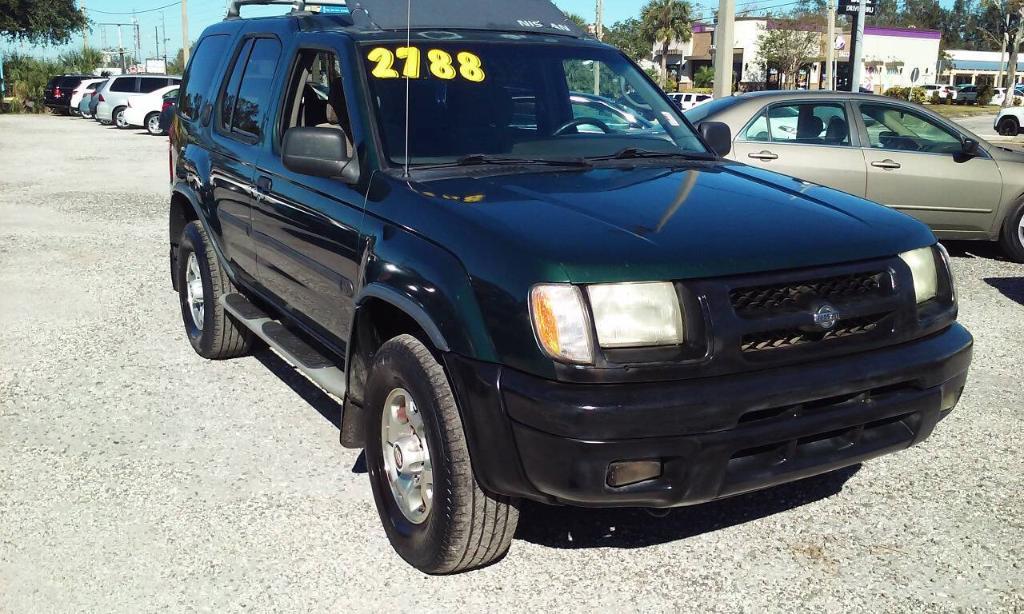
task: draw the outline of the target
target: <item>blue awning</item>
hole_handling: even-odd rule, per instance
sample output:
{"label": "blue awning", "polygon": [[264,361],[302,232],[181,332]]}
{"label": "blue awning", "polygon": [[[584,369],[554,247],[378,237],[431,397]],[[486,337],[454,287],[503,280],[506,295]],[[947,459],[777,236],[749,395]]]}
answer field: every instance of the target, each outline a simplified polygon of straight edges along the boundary
{"label": "blue awning", "polygon": [[[998,61],[980,61],[954,60],[946,63],[947,67],[954,70],[981,71],[985,71],[998,72],[1000,68]],[[1024,60],[1017,64],[1017,71],[1024,71]],[[1003,64],[1005,68],[1009,64]]]}

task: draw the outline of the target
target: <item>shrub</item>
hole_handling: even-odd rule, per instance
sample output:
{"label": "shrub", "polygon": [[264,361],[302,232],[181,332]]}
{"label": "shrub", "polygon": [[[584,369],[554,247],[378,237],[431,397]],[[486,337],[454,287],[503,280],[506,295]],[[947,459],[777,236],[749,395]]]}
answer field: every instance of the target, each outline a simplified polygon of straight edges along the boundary
{"label": "shrub", "polygon": [[888,97],[907,99],[907,89],[899,86],[894,86],[885,91],[884,95]]}
{"label": "shrub", "polygon": [[695,87],[702,88],[706,88],[712,86],[714,79],[714,69],[710,67],[706,66],[699,69],[694,75],[693,82]]}
{"label": "shrub", "polygon": [[933,105],[938,105],[943,103],[943,101],[938,90],[932,92],[931,97],[930,95],[929,103]]}
{"label": "shrub", "polygon": [[978,87],[977,94],[977,104],[980,106],[985,106],[990,104],[995,92],[993,87],[987,84]]}
{"label": "shrub", "polygon": [[926,94],[924,89],[919,87],[914,87],[909,89],[908,94],[908,100],[916,104],[924,104],[926,100]]}
{"label": "shrub", "polygon": [[91,73],[102,63],[102,54],[95,50],[87,49],[83,51],[73,51],[62,54],[56,59],[39,58],[19,53],[15,53],[6,57],[4,63],[4,70],[8,85],[8,94],[16,100],[9,107],[12,112],[45,112],[44,97],[44,89],[50,78],[55,75],[66,73]]}

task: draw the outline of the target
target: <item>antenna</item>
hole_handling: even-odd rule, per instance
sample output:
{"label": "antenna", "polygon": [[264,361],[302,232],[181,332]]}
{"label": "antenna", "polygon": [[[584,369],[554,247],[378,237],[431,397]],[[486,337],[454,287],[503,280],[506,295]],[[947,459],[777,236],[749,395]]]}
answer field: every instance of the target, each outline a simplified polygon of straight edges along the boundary
{"label": "antenna", "polygon": [[[411,77],[405,76],[406,83],[405,118],[405,156],[403,177],[407,179],[409,175],[410,159],[410,129],[409,125],[410,121],[410,105]],[[411,47],[411,8],[412,0],[407,0],[407,41],[406,48]]]}

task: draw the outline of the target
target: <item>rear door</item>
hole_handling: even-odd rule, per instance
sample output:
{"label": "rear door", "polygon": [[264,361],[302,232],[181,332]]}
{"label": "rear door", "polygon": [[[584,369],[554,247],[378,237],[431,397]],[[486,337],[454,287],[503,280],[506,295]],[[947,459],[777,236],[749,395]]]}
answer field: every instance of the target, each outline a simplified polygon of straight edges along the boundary
{"label": "rear door", "polygon": [[[279,144],[260,159],[256,182],[262,194],[254,213],[254,233],[259,261],[260,283],[295,317],[340,348],[344,349],[352,321],[355,289],[360,265],[359,239],[365,196],[358,188],[339,179],[302,175],[284,167]],[[351,153],[359,136],[354,134],[349,112],[350,84],[356,81],[348,66],[342,62],[343,50],[314,46],[304,47],[301,39],[290,65],[283,107],[276,117],[278,144],[288,128],[307,127],[345,131]]]}
{"label": "rear door", "polygon": [[866,173],[863,153],[859,148],[859,135],[851,127],[849,106],[843,101],[812,100],[775,103],[764,109],[739,132],[734,144],[735,158],[741,162],[830,187],[863,197],[866,189]]}
{"label": "rear door", "polygon": [[256,280],[256,253],[252,238],[252,211],[256,196],[254,181],[255,167],[264,143],[264,119],[271,100],[271,88],[281,53],[281,43],[276,37],[268,35],[250,35],[238,42],[230,69],[226,72],[212,115],[212,146],[210,154],[210,180],[215,217],[219,225],[224,254],[235,270],[249,281]]}
{"label": "rear door", "polygon": [[872,200],[896,208],[916,217],[938,231],[954,236],[958,234],[968,237],[975,233],[987,233],[992,226],[1002,196],[1002,177],[997,165],[986,153],[971,158],[962,154],[964,135],[954,128],[910,107],[886,102],[858,102],[860,128],[863,132],[866,145],[863,151],[867,162],[867,197]]}

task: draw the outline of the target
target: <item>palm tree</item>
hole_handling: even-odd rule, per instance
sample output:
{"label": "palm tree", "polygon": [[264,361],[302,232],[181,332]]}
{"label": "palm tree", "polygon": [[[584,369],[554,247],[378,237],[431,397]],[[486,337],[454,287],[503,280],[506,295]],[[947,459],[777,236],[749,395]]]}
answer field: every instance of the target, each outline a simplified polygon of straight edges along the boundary
{"label": "palm tree", "polygon": [[663,78],[667,78],[667,58],[671,41],[687,42],[692,38],[691,17],[692,8],[688,0],[650,0],[641,12],[642,30],[645,40],[652,45],[660,40],[662,46],[661,53],[661,73]]}

